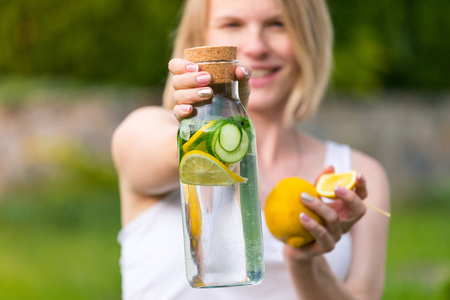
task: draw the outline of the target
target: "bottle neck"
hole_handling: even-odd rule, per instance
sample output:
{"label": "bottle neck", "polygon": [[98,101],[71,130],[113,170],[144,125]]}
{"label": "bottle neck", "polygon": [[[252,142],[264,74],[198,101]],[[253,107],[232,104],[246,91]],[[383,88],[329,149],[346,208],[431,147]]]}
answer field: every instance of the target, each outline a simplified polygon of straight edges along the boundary
{"label": "bottle neck", "polygon": [[217,96],[219,95],[223,97],[227,98],[231,100],[239,100],[238,86],[238,82],[236,81],[230,81],[228,82],[218,83],[214,83],[210,85],[213,91],[213,95]]}
{"label": "bottle neck", "polygon": [[223,96],[230,99],[235,100],[239,100],[238,89],[238,84],[235,73],[236,68],[238,64],[236,60],[225,60],[223,61],[205,61],[197,63],[200,71],[205,71],[211,74],[212,82],[210,86],[213,90],[213,95]]}
{"label": "bottle neck", "polygon": [[209,86],[213,91],[213,95],[211,99],[194,104],[194,109],[190,116],[191,119],[204,120],[213,120],[219,117],[228,117],[238,115],[245,116],[245,111],[239,100],[238,82],[236,78],[235,71],[237,65],[237,61],[217,61],[213,62],[204,62],[198,63],[200,70],[210,73],[212,78],[212,82]]}

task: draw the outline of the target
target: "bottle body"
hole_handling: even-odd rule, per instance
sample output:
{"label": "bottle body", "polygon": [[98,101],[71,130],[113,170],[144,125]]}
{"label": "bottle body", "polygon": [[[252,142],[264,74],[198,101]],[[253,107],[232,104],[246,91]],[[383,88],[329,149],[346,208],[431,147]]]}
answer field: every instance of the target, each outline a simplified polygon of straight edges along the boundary
{"label": "bottle body", "polygon": [[264,276],[264,267],[260,204],[258,187],[255,130],[237,95],[237,82],[229,82],[210,86],[213,90],[213,96],[211,100],[194,107],[193,117],[181,121],[178,133],[178,141],[180,172],[180,182],[187,279],[192,287],[205,288],[258,284]]}

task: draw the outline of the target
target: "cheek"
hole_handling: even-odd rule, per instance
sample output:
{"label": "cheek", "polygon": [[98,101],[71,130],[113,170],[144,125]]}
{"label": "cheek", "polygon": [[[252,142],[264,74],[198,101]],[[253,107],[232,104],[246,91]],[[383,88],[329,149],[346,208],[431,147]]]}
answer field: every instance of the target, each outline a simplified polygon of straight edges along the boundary
{"label": "cheek", "polygon": [[294,51],[292,42],[290,37],[287,32],[269,32],[266,39],[269,47],[279,59],[281,59],[284,61],[289,61],[293,60],[294,56]]}
{"label": "cheek", "polygon": [[206,44],[210,46],[236,46],[236,38],[232,36],[225,34],[219,30],[214,30],[210,29],[206,35]]}
{"label": "cheek", "polygon": [[289,70],[287,70],[291,78],[291,81],[295,81],[295,79],[298,75],[299,73],[299,69],[297,60],[295,54],[291,41],[287,39],[288,40],[280,41],[278,49],[278,53],[279,57],[283,60],[286,65],[288,69]]}
{"label": "cheek", "polygon": [[274,49],[277,49],[278,56],[288,63],[294,63],[295,61],[295,56],[293,47],[291,42],[290,39],[285,37],[274,41],[273,46],[274,44]]}
{"label": "cheek", "polygon": [[215,45],[215,41],[214,37],[218,35],[216,35],[215,36],[214,31],[211,30],[207,30],[205,42],[206,45]]}

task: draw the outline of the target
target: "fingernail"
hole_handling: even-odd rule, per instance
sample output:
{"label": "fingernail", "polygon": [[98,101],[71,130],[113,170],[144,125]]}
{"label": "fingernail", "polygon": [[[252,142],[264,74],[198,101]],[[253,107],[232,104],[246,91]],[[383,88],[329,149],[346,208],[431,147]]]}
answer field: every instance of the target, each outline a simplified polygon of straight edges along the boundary
{"label": "fingernail", "polygon": [[363,179],[363,175],[364,174],[360,173],[357,175],[357,179],[360,181],[361,181],[365,180]]}
{"label": "fingernail", "polygon": [[190,110],[190,105],[181,105],[181,107],[182,111],[187,112]]}
{"label": "fingernail", "polygon": [[197,92],[197,93],[199,97],[204,98],[208,98],[212,96],[211,91],[210,89],[202,89]]}
{"label": "fingernail", "polygon": [[300,215],[300,219],[304,221],[305,222],[309,222],[311,219],[306,213],[302,212]]}
{"label": "fingernail", "polygon": [[211,76],[209,75],[201,75],[197,77],[196,80],[199,84],[208,84],[210,82],[211,78]]}
{"label": "fingernail", "polygon": [[335,194],[338,196],[345,196],[347,192],[347,189],[343,188],[345,187],[340,186],[336,186],[335,189]]}
{"label": "fingernail", "polygon": [[241,71],[246,75],[244,76],[248,76],[249,74],[248,70],[244,67],[240,67]]}
{"label": "fingernail", "polygon": [[191,64],[186,66],[186,70],[189,72],[198,72],[199,68],[198,65]]}
{"label": "fingernail", "polygon": [[312,202],[314,201],[314,197],[309,194],[305,192],[302,192],[301,194],[301,198],[308,202]]}

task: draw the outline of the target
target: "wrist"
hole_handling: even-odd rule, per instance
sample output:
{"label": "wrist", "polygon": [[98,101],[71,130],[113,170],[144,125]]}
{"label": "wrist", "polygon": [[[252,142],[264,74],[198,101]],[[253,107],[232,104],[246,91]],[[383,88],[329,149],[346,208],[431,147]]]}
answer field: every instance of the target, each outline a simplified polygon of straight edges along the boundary
{"label": "wrist", "polygon": [[299,248],[295,248],[285,243],[284,247],[284,251],[283,251],[285,259],[288,260],[294,261],[298,263],[307,265],[309,263],[314,259],[320,256],[322,256],[322,253],[315,252],[311,252],[304,248],[303,247]]}
{"label": "wrist", "polygon": [[309,259],[291,259],[287,261],[287,263],[291,271],[292,272],[304,278],[310,278],[318,276],[321,274],[329,273],[330,271],[328,264],[325,259],[323,255],[319,255],[313,257]]}
{"label": "wrist", "polygon": [[315,265],[322,255],[310,256],[306,256],[300,255],[302,256],[290,255],[286,255],[285,258],[289,265],[294,266],[303,270],[306,270],[313,269]]}

